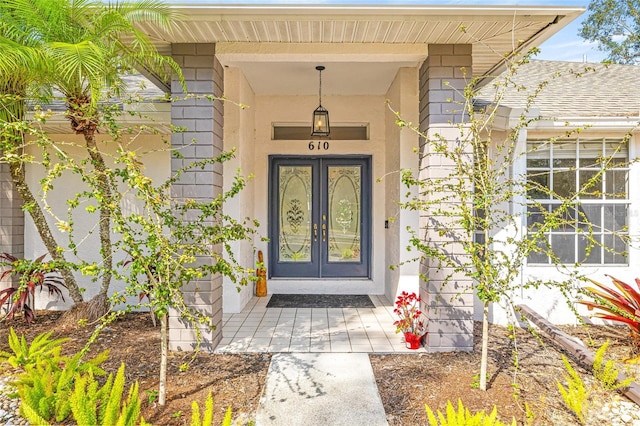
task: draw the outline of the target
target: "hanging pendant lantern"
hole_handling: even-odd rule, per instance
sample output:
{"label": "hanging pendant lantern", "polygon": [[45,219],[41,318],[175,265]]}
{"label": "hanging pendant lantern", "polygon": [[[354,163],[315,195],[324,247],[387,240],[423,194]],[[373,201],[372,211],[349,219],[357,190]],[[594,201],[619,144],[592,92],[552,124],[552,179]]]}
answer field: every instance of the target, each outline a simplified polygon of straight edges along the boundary
{"label": "hanging pendant lantern", "polygon": [[311,136],[329,136],[330,132],[329,118],[329,114],[328,110],[323,107],[321,101],[321,97],[322,93],[321,88],[322,84],[321,73],[325,68],[324,66],[317,66],[316,68],[319,72],[319,106],[315,109],[313,113],[312,130]]}

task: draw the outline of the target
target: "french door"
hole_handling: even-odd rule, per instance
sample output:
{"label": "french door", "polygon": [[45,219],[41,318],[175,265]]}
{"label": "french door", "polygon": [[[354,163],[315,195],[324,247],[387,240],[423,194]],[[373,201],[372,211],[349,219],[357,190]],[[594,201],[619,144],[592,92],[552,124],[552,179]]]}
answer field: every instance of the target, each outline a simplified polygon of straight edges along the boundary
{"label": "french door", "polygon": [[322,278],[327,277],[369,277],[370,265],[370,202],[371,182],[369,157],[281,157],[271,156],[270,161],[270,186],[269,197],[270,277]]}

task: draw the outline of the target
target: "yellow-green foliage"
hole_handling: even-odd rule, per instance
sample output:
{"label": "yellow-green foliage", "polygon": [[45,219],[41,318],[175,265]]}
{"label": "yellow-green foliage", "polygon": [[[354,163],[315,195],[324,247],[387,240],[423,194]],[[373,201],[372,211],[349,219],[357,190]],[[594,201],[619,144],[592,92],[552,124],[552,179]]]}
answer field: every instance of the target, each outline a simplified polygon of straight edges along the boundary
{"label": "yellow-green foliage", "polygon": [[[97,424],[96,405],[98,399],[102,396],[102,392],[98,392],[98,382],[95,381],[92,374],[83,376],[77,375],[75,382],[75,388],[70,400],[72,410],[75,420],[80,424]],[[108,377],[108,384],[112,379],[111,375]]]}
{"label": "yellow-green foliage", "polygon": [[526,422],[528,425],[533,425],[533,423],[535,419],[535,415],[531,409],[528,403],[525,402],[524,404],[525,408]]}
{"label": "yellow-green foliage", "polygon": [[[197,401],[193,401],[192,405],[191,426],[212,426],[213,422],[213,399],[212,394],[210,391],[205,403],[205,409],[202,418],[200,412],[200,408]],[[230,405],[225,414],[222,424],[222,426],[231,426],[232,422],[232,411]]]}
{"label": "yellow-green foliage", "polygon": [[605,361],[605,356],[609,343],[608,339],[596,352],[593,365],[593,370],[594,376],[605,389],[613,391],[614,390],[627,387],[633,382],[633,378],[627,378],[623,381],[619,383],[617,381],[619,371],[616,367],[614,361],[610,360]]}
{"label": "yellow-green foliage", "polygon": [[49,420],[54,418],[56,422],[63,422],[71,413],[70,398],[73,388],[77,373],[102,375],[106,373],[98,366],[108,358],[108,351],[103,352],[95,358],[85,362],[81,361],[81,352],[71,358],[59,356],[59,349],[47,354],[40,354],[38,359],[34,358],[28,363],[24,365],[24,372],[17,376],[16,385],[21,404],[32,410],[41,417]]}
{"label": "yellow-green foliage", "polygon": [[134,383],[129,389],[126,401],[122,400],[125,382],[125,367],[122,363],[114,379],[111,373],[102,388],[98,388],[98,384],[91,373],[84,375],[77,375],[75,383],[75,388],[71,400],[71,406],[75,421],[79,424],[111,426],[109,425],[126,426],[134,426],[139,422],[141,404],[138,389],[138,382]]}
{"label": "yellow-green foliage", "polygon": [[583,381],[564,355],[562,355],[563,362],[568,373],[569,374],[564,376],[567,383],[567,389],[558,381],[557,384],[565,404],[578,418],[581,424],[585,424],[585,414],[588,408],[589,393],[585,386]]}
{"label": "yellow-green foliage", "polygon": [[231,406],[229,406],[226,411],[225,416],[222,423],[222,426],[231,426],[232,424],[232,413]]}
{"label": "yellow-green foliage", "polygon": [[62,343],[66,342],[69,338],[64,338],[52,340],[50,338],[53,332],[44,333],[36,336],[29,346],[24,336],[18,337],[13,328],[10,328],[8,342],[13,354],[4,351],[0,351],[0,362],[4,362],[8,363],[15,368],[22,368],[35,363],[44,358],[59,357]]}
{"label": "yellow-green foliage", "polygon": [[213,421],[213,399],[212,394],[210,391],[205,403],[205,408],[203,417],[201,418],[199,405],[198,405],[197,401],[193,401],[192,406],[191,426],[211,426]]}
{"label": "yellow-green foliage", "polygon": [[37,412],[27,405],[21,404],[20,408],[20,412],[21,416],[28,420],[30,424],[35,425],[44,426],[48,426],[51,424],[47,420],[43,419]]}
{"label": "yellow-green foliage", "polygon": [[87,361],[82,361],[82,354],[78,353],[71,358],[61,355],[62,345],[67,339],[50,340],[51,332],[37,335],[29,345],[24,336],[18,337],[13,329],[9,332],[9,344],[14,354],[5,353],[0,354],[0,361],[8,362],[15,367],[22,368],[23,372],[18,375],[15,383],[21,403],[20,409],[23,416],[29,419],[32,424],[40,424],[54,420],[59,423],[68,418],[71,413],[70,399],[76,375],[87,374],[102,375],[106,373],[99,367],[108,357],[108,351],[104,351],[94,358]]}
{"label": "yellow-green foliage", "polygon": [[[461,400],[458,398],[458,411],[456,412],[450,401],[447,402],[446,415],[439,411],[435,415],[428,405],[425,406],[430,426],[504,426],[506,424],[497,419],[497,410],[495,406],[490,414],[486,414],[482,411],[472,415],[469,410],[464,407]],[[516,426],[516,420],[513,418],[511,425]]]}
{"label": "yellow-green foliage", "polygon": [[64,420],[69,414],[65,402],[68,401],[68,392],[66,379],[64,380],[62,371],[56,367],[53,363],[42,362],[33,366],[28,367],[26,371],[18,376],[16,385],[21,403],[20,409],[22,414],[26,417],[29,412],[34,412],[37,416],[47,420],[54,418],[58,421]]}

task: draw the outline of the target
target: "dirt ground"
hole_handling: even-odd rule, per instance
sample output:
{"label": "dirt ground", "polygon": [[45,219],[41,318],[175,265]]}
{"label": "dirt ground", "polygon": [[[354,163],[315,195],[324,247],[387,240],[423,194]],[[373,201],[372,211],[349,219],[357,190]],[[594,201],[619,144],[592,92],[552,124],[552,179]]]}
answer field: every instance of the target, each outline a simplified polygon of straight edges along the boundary
{"label": "dirt ground", "polygon": [[[519,424],[528,424],[525,402],[533,416],[529,423],[535,425],[569,425],[578,424],[577,420],[564,406],[557,385],[557,379],[566,385],[563,378],[566,374],[561,355],[563,351],[553,342],[541,336],[537,338],[523,329],[518,330],[515,337],[504,327],[490,326],[488,391],[478,390],[481,344],[481,323],[475,323],[474,351],[436,354],[396,355],[371,355],[371,359],[378,386],[390,426],[428,424],[425,409],[427,403],[434,412],[438,410],[444,412],[450,400],[456,409],[458,398],[472,413],[482,410],[489,414],[495,405],[500,419],[506,422],[516,419]],[[625,327],[600,326],[578,327],[562,326],[562,331],[579,338],[595,352],[605,341],[610,340],[608,355],[613,359],[622,360],[632,356],[631,343]],[[570,358],[573,367],[588,381],[590,376]],[[603,404],[614,395],[601,395],[593,408],[598,409],[597,404]],[[514,354],[516,347],[518,355],[516,371]],[[636,366],[630,372],[639,377]]]}
{"label": "dirt ground", "polygon": [[[521,329],[514,340],[505,328],[495,326],[491,328],[489,391],[483,392],[474,387],[478,380],[480,352],[479,333],[476,333],[476,351],[468,353],[427,354],[423,353],[379,355],[371,355],[371,361],[390,426],[427,424],[424,405],[428,404],[435,410],[445,410],[447,399],[455,403],[460,398],[471,411],[490,410],[496,405],[501,418],[508,421],[514,416],[521,425],[526,421],[525,401],[534,415],[533,425],[574,424],[575,420],[562,405],[556,382],[564,376],[560,350],[551,342],[543,338],[539,339]],[[208,391],[214,394],[215,424],[220,424],[227,407],[231,405],[237,424],[245,424],[253,419],[264,384],[271,354],[198,354],[186,372],[180,372],[180,365],[191,360],[192,353],[175,353],[171,356],[168,373],[168,400],[165,407],[158,406],[155,397],[159,364],[159,329],[153,327],[147,313],[128,314],[109,326],[94,345],[93,352],[110,348],[110,359],[104,366],[107,371],[115,372],[121,363],[125,363],[128,382],[139,381],[145,420],[157,425],[190,425],[191,405],[195,400],[203,407]],[[0,325],[0,350],[9,350],[7,342],[8,327],[13,326],[19,334],[24,333],[28,340],[45,331],[54,330],[54,337],[70,337],[63,349],[70,355],[83,347],[91,332],[89,328],[65,331],[56,325],[60,312],[38,312],[36,323],[28,325],[21,318]],[[588,329],[565,327],[565,331],[581,338],[595,349],[607,340],[611,341],[611,353],[620,360],[630,356],[630,343],[624,328],[593,326]],[[515,372],[513,352],[517,344],[519,369]]]}
{"label": "dirt ground", "polygon": [[[163,408],[157,404],[158,375],[160,362],[159,326],[154,328],[148,313],[130,313],[120,318],[103,331],[98,340],[93,346],[91,355],[110,348],[110,359],[102,366],[108,372],[116,372],[121,363],[125,364],[126,377],[129,383],[139,381],[142,404],[142,414],[146,421],[156,425],[189,425],[191,418],[191,403],[197,400],[202,412],[209,391],[213,393],[215,415],[213,424],[221,424],[227,407],[231,406],[235,418],[251,419],[254,415],[265,380],[271,354],[245,354],[235,355],[200,353],[192,360],[193,353],[181,352],[173,353],[169,360],[168,370],[167,403]],[[92,332],[89,327],[72,330],[63,330],[55,324],[62,312],[38,311],[35,324],[27,325],[22,318],[3,323],[0,327],[0,350],[8,351],[8,328],[12,326],[18,334],[24,333],[29,342],[39,333],[54,330],[53,337],[67,337],[71,339],[63,345],[63,352],[71,355],[83,348]],[[180,372],[180,366],[187,361],[191,363],[188,371]]]}

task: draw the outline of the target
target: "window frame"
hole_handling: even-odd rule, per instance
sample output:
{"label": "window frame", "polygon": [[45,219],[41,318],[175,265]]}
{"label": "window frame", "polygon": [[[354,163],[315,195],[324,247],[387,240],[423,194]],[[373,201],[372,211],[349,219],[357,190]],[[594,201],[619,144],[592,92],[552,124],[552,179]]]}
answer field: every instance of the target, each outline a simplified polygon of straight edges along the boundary
{"label": "window frame", "polygon": [[[630,141],[623,137],[583,137],[567,139],[530,138],[526,139],[525,178],[528,185],[534,172],[538,174],[537,182],[545,182],[550,194],[542,195],[529,192],[526,198],[526,218],[524,225],[528,233],[535,223],[532,219],[532,206],[552,209],[562,205],[564,199],[553,197],[557,193],[555,184],[561,173],[572,173],[563,178],[574,185],[573,191],[567,190],[563,195],[573,196],[576,201],[570,209],[573,215],[572,220],[578,221],[574,226],[545,232],[546,242],[553,248],[554,239],[557,243],[562,239],[571,239],[573,253],[555,252],[564,264],[580,264],[584,266],[629,266],[629,242],[616,237],[616,235],[629,236],[631,202],[630,183]],[[593,238],[605,244],[593,246],[588,259],[585,255],[584,250],[588,243],[580,244],[587,232],[580,232],[586,226],[581,227],[579,221],[583,214],[589,216],[589,209],[599,215],[599,225],[593,227]],[[599,182],[601,191],[595,190],[591,193],[580,194],[581,180],[590,174],[596,177],[598,171],[602,173]],[[536,266],[554,265],[551,257],[540,253],[532,253],[527,260],[527,265]],[[623,197],[616,196],[619,192],[608,194],[608,190],[617,186],[607,181],[612,178],[620,181],[624,187]],[[612,154],[615,163],[603,173],[602,159],[610,158]],[[622,253],[610,253],[607,248],[612,242],[614,250],[618,251],[616,243],[623,244]],[[593,151],[585,148],[594,146],[596,141],[600,147],[594,163]],[[620,153],[610,148],[621,145],[625,148]],[[622,225],[618,220],[620,208],[624,212]],[[591,156],[584,155],[582,151],[587,151]],[[559,149],[562,155],[554,155]]]}

